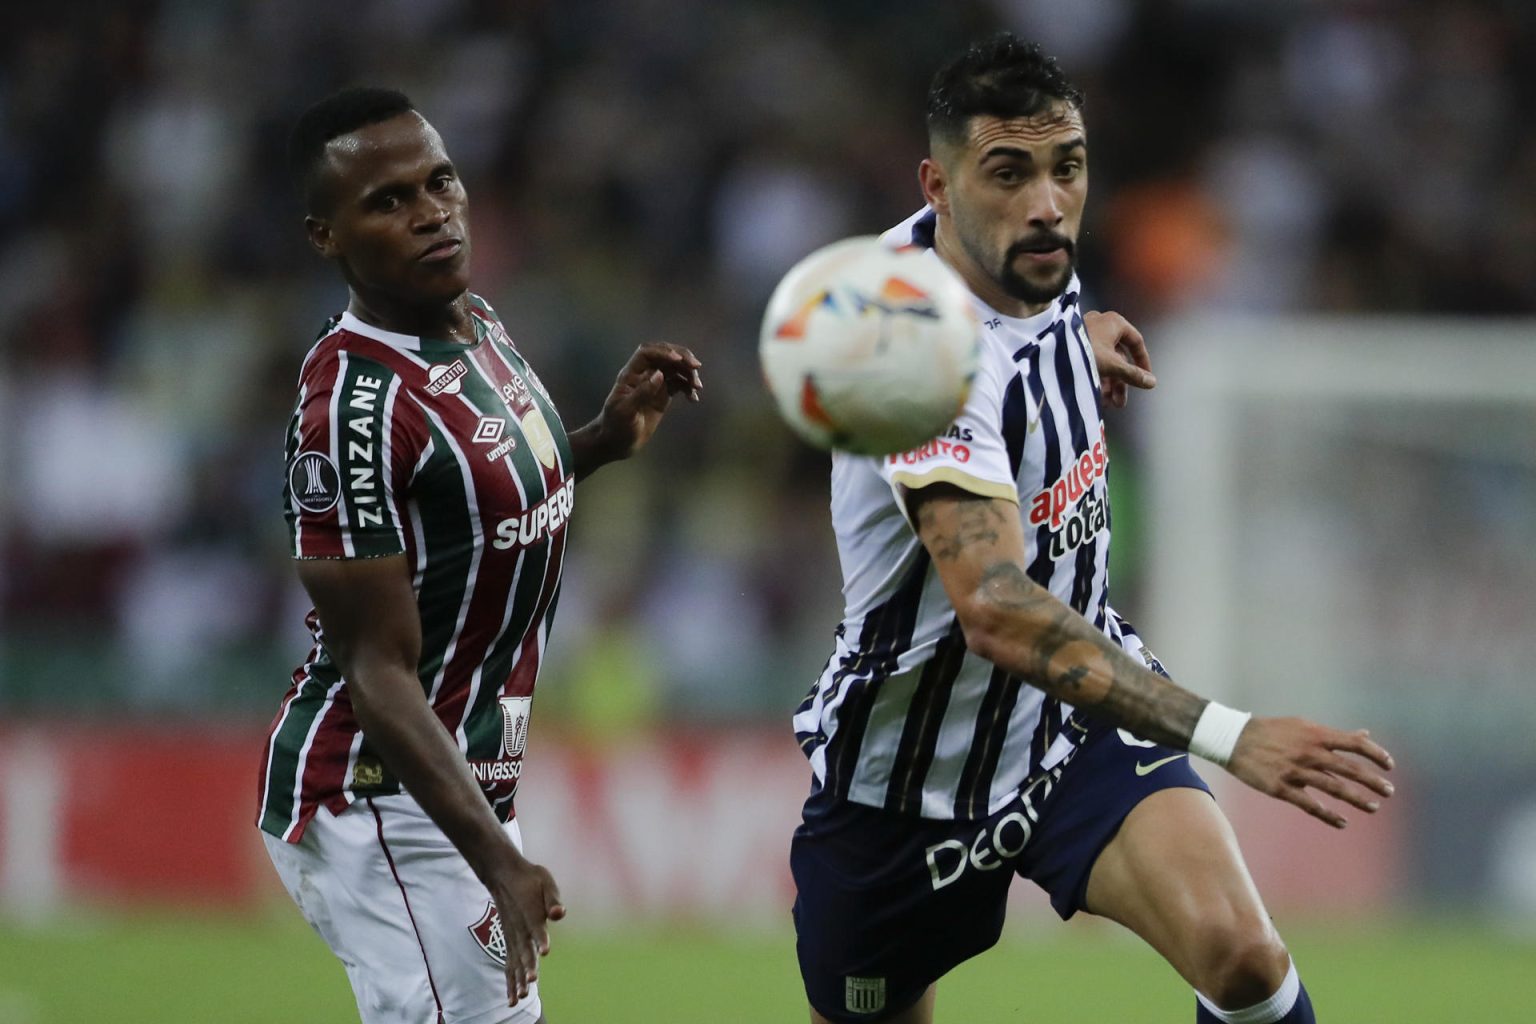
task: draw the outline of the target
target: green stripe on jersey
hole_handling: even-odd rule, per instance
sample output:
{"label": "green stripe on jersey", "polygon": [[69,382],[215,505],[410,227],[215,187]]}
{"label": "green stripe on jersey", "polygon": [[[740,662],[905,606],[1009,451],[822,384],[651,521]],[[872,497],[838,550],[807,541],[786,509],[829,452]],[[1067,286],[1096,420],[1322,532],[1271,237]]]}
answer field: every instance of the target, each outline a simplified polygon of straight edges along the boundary
{"label": "green stripe on jersey", "polygon": [[271,759],[266,771],[265,784],[267,789],[260,828],[280,838],[297,815],[299,756],[309,732],[316,718],[326,708],[325,695],[335,680],[333,671],[329,682],[314,678],[307,679],[289,703],[281,725],[272,738]]}

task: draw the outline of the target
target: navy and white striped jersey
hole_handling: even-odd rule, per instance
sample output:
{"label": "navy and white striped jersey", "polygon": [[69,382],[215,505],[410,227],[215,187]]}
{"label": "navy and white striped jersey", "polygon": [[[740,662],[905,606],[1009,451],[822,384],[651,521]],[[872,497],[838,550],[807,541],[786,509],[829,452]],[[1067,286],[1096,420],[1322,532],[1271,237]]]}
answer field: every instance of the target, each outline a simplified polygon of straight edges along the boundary
{"label": "navy and white striped jersey", "polygon": [[[1041,313],[1024,319],[1006,316],[975,300],[983,331],[983,354],[967,405],[946,434],[910,452],[884,457],[832,454],[831,511],[843,574],[845,606],[834,653],[794,717],[798,741],[811,763],[816,781],[807,814],[828,797],[936,819],[979,818],[1003,806],[1029,776],[1061,760],[1079,733],[1065,723],[1072,708],[970,652],[941,582],[905,513],[904,490],[943,481],[977,494],[1017,501],[1024,524],[1029,576],[1140,658],[1142,644],[1106,603],[1110,521],[1106,476],[1108,456],[1100,410],[1100,383],[1079,306],[1080,285],[1075,275],[1063,294]],[[932,260],[934,214],[926,209],[884,235],[889,244],[926,247]]]}

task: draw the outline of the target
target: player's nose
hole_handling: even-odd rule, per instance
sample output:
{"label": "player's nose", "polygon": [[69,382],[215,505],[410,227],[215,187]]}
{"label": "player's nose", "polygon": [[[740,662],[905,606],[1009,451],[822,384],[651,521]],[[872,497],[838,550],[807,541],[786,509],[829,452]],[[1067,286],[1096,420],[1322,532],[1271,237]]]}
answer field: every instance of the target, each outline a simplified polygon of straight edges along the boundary
{"label": "player's nose", "polygon": [[1041,182],[1026,191],[1026,212],[1030,224],[1045,227],[1054,228],[1062,222],[1064,216],[1057,191],[1052,182]]}
{"label": "player's nose", "polygon": [[452,212],[447,203],[432,196],[425,196],[417,206],[416,215],[413,221],[413,229],[420,233],[429,233],[437,231],[447,224],[451,218]]}

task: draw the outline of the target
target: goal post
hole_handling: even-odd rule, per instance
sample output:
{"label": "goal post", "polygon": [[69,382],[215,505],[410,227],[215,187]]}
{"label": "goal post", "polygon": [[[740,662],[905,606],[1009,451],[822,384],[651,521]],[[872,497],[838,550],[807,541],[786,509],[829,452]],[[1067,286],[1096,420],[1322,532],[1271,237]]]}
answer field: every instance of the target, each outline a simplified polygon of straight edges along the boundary
{"label": "goal post", "polygon": [[1491,891],[1493,854],[1506,823],[1536,818],[1536,545],[1536,321],[1417,318],[1207,318],[1160,324],[1151,332],[1158,389],[1141,398],[1136,436],[1143,474],[1143,588],[1131,614],[1176,678],[1198,692],[1262,714],[1299,714],[1343,727],[1368,726],[1398,754],[1402,781],[1412,780],[1412,855],[1424,894],[1461,897]]}

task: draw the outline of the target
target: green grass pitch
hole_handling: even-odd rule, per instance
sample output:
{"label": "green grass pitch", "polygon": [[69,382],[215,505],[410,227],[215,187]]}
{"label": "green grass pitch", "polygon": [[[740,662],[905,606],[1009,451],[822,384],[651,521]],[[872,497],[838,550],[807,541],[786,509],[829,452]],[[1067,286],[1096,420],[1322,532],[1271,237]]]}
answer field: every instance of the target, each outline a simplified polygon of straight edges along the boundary
{"label": "green grass pitch", "polygon": [[[0,921],[0,1024],[271,1024],[280,1020],[322,1024],[357,1020],[342,968],[288,906],[255,917],[128,915],[68,919],[37,928]],[[551,1024],[762,1024],[805,1021],[790,935],[742,934],[664,927],[611,934],[560,927],[543,973],[546,1012]],[[1442,1024],[1447,1021],[1536,1021],[1536,945],[1464,924],[1408,920],[1329,926],[1282,925],[1323,1019],[1331,1024]],[[1190,993],[1156,956],[1112,927],[1091,921],[1010,934],[999,947],[961,967],[939,986],[939,1022],[1037,1022],[1052,1024],[1186,1024],[1194,1018]]]}

